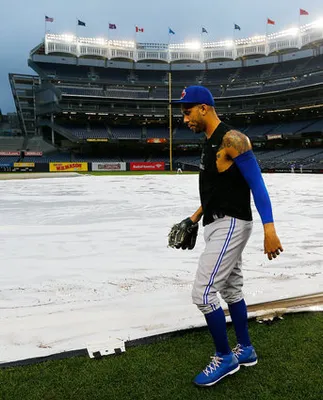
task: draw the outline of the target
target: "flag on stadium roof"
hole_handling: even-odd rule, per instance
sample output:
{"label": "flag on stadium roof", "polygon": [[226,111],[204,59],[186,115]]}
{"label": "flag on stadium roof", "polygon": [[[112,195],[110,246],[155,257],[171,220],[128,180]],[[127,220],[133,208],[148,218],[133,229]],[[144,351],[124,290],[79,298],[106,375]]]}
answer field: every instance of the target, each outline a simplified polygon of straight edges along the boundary
{"label": "flag on stadium roof", "polygon": [[45,21],[48,22],[53,22],[54,20],[54,18],[46,16],[45,17]]}
{"label": "flag on stadium roof", "polygon": [[202,27],[202,33],[207,33],[209,32],[205,29],[207,28]]}
{"label": "flag on stadium roof", "polygon": [[235,30],[239,30],[240,32],[241,28],[239,25],[235,24],[234,23],[234,28]]}
{"label": "flag on stadium roof", "polygon": [[267,19],[267,24],[274,25],[275,25],[275,21],[268,18]]}
{"label": "flag on stadium roof", "polygon": [[175,34],[175,33],[171,28],[167,28],[169,29],[168,33],[171,34]]}
{"label": "flag on stadium roof", "polygon": [[304,9],[300,9],[300,15],[309,15],[309,12]]}
{"label": "flag on stadium roof", "polygon": [[136,33],[137,32],[144,32],[144,28],[139,28],[137,25],[135,28]]}
{"label": "flag on stadium roof", "polygon": [[109,29],[117,29],[116,24],[109,23]]}
{"label": "flag on stadium roof", "polygon": [[78,26],[84,26],[85,28],[86,24],[86,23],[80,20],[78,20]]}

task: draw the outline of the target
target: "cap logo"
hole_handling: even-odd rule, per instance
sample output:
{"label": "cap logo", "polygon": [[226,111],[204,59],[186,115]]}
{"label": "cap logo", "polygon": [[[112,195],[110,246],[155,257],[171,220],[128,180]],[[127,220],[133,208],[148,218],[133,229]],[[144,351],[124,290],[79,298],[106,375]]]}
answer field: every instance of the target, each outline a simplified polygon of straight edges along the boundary
{"label": "cap logo", "polygon": [[181,101],[186,95],[186,93],[185,89],[184,89],[181,94],[181,99],[180,97]]}

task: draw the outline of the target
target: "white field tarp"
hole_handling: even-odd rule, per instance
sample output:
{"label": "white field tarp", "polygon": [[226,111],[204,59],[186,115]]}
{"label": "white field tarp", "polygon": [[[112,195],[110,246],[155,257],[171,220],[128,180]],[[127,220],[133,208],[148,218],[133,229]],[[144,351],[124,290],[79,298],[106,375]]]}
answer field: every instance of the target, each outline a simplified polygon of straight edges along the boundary
{"label": "white field tarp", "polygon": [[[1,252],[0,287],[0,351],[2,363],[12,361],[44,356],[74,349],[102,347],[122,347],[124,341],[185,328],[204,325],[204,318],[191,302],[191,289],[200,253],[204,249],[202,226],[194,251],[184,251],[167,248],[167,236],[171,226],[194,212],[199,206],[198,175],[175,175],[113,176],[86,176],[4,181],[0,181],[0,246]],[[247,304],[253,304],[315,293],[323,292],[323,192],[322,175],[277,174],[264,176],[272,201],[277,230],[285,250],[276,260],[270,261],[263,255],[263,232],[259,216],[254,208],[254,232],[244,252],[243,263],[245,281],[244,290]]]}

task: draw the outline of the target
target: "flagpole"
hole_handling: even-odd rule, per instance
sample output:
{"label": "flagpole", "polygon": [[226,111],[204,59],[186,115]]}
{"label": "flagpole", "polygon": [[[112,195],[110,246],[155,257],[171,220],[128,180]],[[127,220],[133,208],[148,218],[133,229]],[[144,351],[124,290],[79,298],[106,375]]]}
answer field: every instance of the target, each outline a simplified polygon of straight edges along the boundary
{"label": "flagpole", "polygon": [[46,14],[45,16],[45,37],[46,39],[47,27]]}
{"label": "flagpole", "polygon": [[172,155],[173,151],[173,145],[172,126],[172,103],[171,105],[172,97],[172,75],[170,71],[168,74],[168,87],[169,107],[169,151],[170,169],[171,173],[173,170],[173,159]]}
{"label": "flagpole", "polygon": [[298,38],[299,48],[301,48],[301,28],[300,30],[301,22],[301,13],[299,8],[298,25]]}
{"label": "flagpole", "polygon": [[204,50],[203,43],[203,27],[201,27],[201,32],[200,36],[201,34],[200,45],[200,58],[203,53],[203,48]]}
{"label": "flagpole", "polygon": [[137,26],[135,24],[134,28],[135,26],[134,35],[135,48],[137,48],[137,29],[136,31]]}
{"label": "flagpole", "polygon": [[268,18],[267,16],[266,23],[265,38],[265,50],[267,56],[269,52],[268,49]]}

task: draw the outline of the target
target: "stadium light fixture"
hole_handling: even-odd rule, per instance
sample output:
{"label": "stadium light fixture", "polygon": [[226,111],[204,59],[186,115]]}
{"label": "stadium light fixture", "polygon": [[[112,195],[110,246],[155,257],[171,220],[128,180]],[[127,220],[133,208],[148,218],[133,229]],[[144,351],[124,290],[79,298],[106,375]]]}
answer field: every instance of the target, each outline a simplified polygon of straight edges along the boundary
{"label": "stadium light fixture", "polygon": [[234,41],[226,41],[225,44],[225,48],[228,49],[232,49],[234,46]]}
{"label": "stadium light fixture", "polygon": [[63,34],[62,36],[61,34],[61,39],[65,40],[64,41],[68,43],[72,43],[75,39],[74,35],[70,34]]}
{"label": "stadium light fixture", "polygon": [[278,32],[268,35],[268,39],[276,39],[293,36],[294,37],[295,37],[299,34],[300,30],[301,29],[297,27],[294,27]]}
{"label": "stadium light fixture", "polygon": [[186,42],[179,44],[170,44],[169,47],[170,50],[180,50],[184,49],[193,50],[200,50],[201,46],[202,47],[201,43],[197,41],[192,41],[194,42]]}
{"label": "stadium light fixture", "polygon": [[266,40],[266,36],[264,35],[254,35],[256,36],[240,39],[235,40],[235,44],[240,45],[246,45],[260,43],[264,43]]}
{"label": "stadium light fixture", "polygon": [[192,41],[194,42],[188,42],[184,43],[185,47],[186,48],[190,50],[199,50],[201,47],[201,43],[197,41]]}
{"label": "stadium light fixture", "polygon": [[290,35],[295,37],[296,36],[298,35],[300,31],[299,28],[295,27],[293,27],[287,30],[287,33],[288,31]]}
{"label": "stadium light fixture", "polygon": [[315,21],[311,24],[309,24],[313,27],[318,28],[322,28],[323,26],[323,18],[319,19]]}
{"label": "stadium light fixture", "polygon": [[121,47],[130,48],[134,48],[135,46],[135,42],[133,41],[129,41],[113,40],[109,40],[108,42],[110,46]]}
{"label": "stadium light fixture", "polygon": [[72,34],[68,33],[64,34],[47,34],[46,37],[48,40],[59,41],[71,43],[71,42],[75,41],[76,37]]}
{"label": "stadium light fixture", "polygon": [[96,38],[95,42],[98,44],[103,45],[106,43],[105,39],[103,38]]}
{"label": "stadium light fixture", "polygon": [[211,48],[224,47],[226,45],[227,41],[222,41],[218,42],[204,42],[203,45],[204,48]]}

